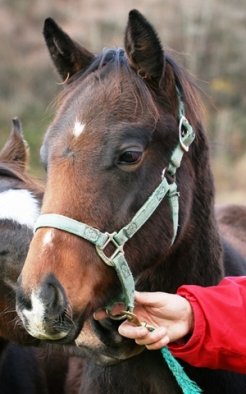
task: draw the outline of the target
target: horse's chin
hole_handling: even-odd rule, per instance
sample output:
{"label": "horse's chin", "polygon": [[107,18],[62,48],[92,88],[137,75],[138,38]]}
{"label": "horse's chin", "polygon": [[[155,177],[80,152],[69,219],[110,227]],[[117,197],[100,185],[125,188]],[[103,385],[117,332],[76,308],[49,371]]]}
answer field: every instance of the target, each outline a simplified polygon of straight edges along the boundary
{"label": "horse's chin", "polygon": [[145,348],[138,346],[138,348],[135,352],[125,353],[125,352],[112,355],[109,350],[102,347],[101,349],[99,348],[95,349],[90,347],[90,348],[84,345],[77,347],[71,347],[68,353],[71,356],[75,356],[86,360],[96,365],[105,366],[109,366],[118,364],[141,353]]}
{"label": "horse's chin", "polygon": [[85,322],[83,329],[75,340],[76,348],[72,349],[73,354],[80,357],[85,357],[91,359],[95,364],[104,365],[112,365],[120,363],[120,362],[133,357],[141,353],[145,348],[137,345],[133,340],[126,339],[119,335],[116,325],[107,319],[102,325],[93,319],[90,319]]}

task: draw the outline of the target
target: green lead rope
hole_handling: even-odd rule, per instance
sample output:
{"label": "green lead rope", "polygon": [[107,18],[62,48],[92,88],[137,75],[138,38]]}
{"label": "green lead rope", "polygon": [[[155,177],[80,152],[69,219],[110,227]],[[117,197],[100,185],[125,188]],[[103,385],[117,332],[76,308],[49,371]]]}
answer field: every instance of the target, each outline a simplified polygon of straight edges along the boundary
{"label": "green lead rope", "polygon": [[183,368],[171,353],[167,347],[163,347],[161,350],[161,353],[168,366],[175,378],[178,384],[182,390],[184,394],[197,394],[202,393],[202,391],[200,387],[195,383],[197,382],[192,381],[185,372]]}
{"label": "green lead rope", "polygon": [[[172,373],[181,389],[184,394],[198,394],[203,393],[199,386],[195,382],[190,379],[186,373],[183,368],[175,358],[170,351],[166,345],[160,350],[163,357],[168,367]],[[154,331],[155,327],[151,325],[146,322],[141,322],[137,316],[133,312],[127,311],[123,311],[124,316],[134,325],[146,327],[150,332]]]}

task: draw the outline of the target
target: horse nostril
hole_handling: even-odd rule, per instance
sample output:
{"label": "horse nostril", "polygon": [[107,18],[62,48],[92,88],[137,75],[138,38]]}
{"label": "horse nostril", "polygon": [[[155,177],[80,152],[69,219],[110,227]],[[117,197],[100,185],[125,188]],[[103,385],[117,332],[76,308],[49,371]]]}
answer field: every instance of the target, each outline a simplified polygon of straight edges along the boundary
{"label": "horse nostril", "polygon": [[40,291],[37,294],[36,298],[33,297],[24,293],[23,289],[21,287],[21,282],[19,277],[18,281],[19,285],[17,288],[16,296],[17,308],[20,310],[31,310],[36,302],[37,298],[40,301],[45,309],[46,313],[48,317],[56,317],[61,314],[65,311],[67,306],[67,302],[64,290],[60,283],[53,274],[49,274],[42,283]]}
{"label": "horse nostril", "polygon": [[67,302],[64,290],[62,286],[58,280],[57,280],[53,274],[49,274],[45,279],[42,284],[41,290],[39,296],[42,301],[49,316],[49,318],[53,316],[56,317],[61,314],[65,311],[67,306]]}
{"label": "horse nostril", "polygon": [[31,310],[32,306],[31,299],[25,294],[24,293],[20,287],[17,287],[16,296],[17,305],[23,309]]}
{"label": "horse nostril", "polygon": [[[53,274],[48,274],[39,285],[28,290],[23,287],[19,286],[17,295],[16,308],[18,314],[24,326],[28,332],[30,334],[34,337],[39,339],[56,341],[67,337],[68,333],[71,329],[70,318],[67,314],[67,299],[64,290],[60,283]],[[29,297],[25,296],[25,290]],[[73,332],[71,335],[75,335]]]}

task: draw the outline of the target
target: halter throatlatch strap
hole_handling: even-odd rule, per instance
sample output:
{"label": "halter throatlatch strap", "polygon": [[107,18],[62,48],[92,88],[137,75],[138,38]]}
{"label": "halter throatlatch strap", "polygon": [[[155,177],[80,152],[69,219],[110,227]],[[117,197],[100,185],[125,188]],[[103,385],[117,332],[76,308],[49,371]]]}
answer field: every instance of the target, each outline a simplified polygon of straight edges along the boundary
{"label": "halter throatlatch strap", "polygon": [[[124,245],[144,224],[151,216],[166,196],[168,198],[172,215],[173,227],[173,235],[171,245],[175,241],[178,229],[179,209],[179,194],[175,180],[176,170],[180,167],[183,155],[189,148],[195,137],[192,127],[186,118],[184,112],[184,104],[180,92],[177,87],[177,93],[179,105],[179,112],[178,116],[179,120],[179,142],[172,154],[167,168],[163,170],[161,182],[143,205],[137,212],[129,223],[117,232],[109,233],[104,233],[96,228],[62,215],[56,214],[43,214],[39,216],[35,226],[35,232],[38,228],[45,227],[52,227],[81,237],[95,245],[98,254],[104,263],[114,268],[121,283],[123,294],[123,300],[128,311],[132,311],[134,307],[134,294],[135,286],[134,279],[124,254]],[[114,251],[111,256],[107,256],[105,252],[106,246],[111,243],[115,247]],[[166,177],[166,173],[173,177],[173,182],[169,183]]]}

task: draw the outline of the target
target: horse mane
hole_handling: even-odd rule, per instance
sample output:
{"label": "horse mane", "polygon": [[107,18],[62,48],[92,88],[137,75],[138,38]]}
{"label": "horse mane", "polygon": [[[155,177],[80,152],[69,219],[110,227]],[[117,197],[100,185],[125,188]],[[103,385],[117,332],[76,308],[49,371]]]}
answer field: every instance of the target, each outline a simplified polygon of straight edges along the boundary
{"label": "horse mane", "polygon": [[202,104],[199,96],[200,90],[195,82],[194,78],[182,65],[178,64],[174,58],[168,52],[165,55],[166,62],[171,68],[173,72],[175,80],[176,85],[180,90],[182,97],[184,101],[186,115],[190,122],[195,126],[200,125],[202,110]]}
{"label": "horse mane", "polygon": [[[25,171],[23,171],[23,166],[21,165],[17,162],[9,162],[1,161],[0,164],[0,176],[2,176],[12,178],[20,182],[25,184],[25,187],[34,193],[37,197],[41,199],[43,195],[44,191],[44,186],[41,181],[38,181],[35,179]],[[20,184],[19,188],[23,188],[23,185]],[[17,186],[14,187],[17,188]]]}

